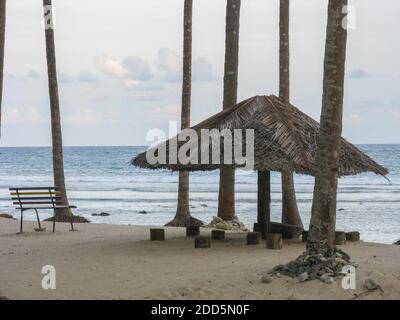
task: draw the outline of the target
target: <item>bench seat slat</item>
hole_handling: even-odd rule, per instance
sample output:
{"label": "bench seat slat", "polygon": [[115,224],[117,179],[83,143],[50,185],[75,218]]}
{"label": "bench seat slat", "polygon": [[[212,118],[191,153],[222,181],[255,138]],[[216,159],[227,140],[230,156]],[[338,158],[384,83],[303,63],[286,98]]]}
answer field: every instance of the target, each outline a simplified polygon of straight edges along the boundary
{"label": "bench seat slat", "polygon": [[[15,192],[11,192],[11,195],[14,196],[21,196],[38,195],[45,195],[50,196],[50,193],[48,192]],[[51,195],[54,196],[60,196],[61,194],[61,193],[57,191],[55,192],[51,192]]]}
{"label": "bench seat slat", "polygon": [[12,197],[11,200],[15,201],[19,201],[19,200],[23,201],[28,200],[53,200],[57,201],[61,199],[61,196],[54,196],[52,197],[49,196],[45,197]]}
{"label": "bench seat slat", "polygon": [[19,188],[12,187],[14,188],[9,188],[10,191],[28,190],[54,190],[59,191],[59,188],[57,187],[17,187]]}
{"label": "bench seat slat", "polygon": [[19,202],[13,202],[14,205],[34,205],[43,205],[48,204],[50,205],[54,203],[56,205],[61,204],[62,206],[62,202],[60,201],[27,201],[23,201]]}
{"label": "bench seat slat", "polygon": [[[42,207],[39,206],[35,207],[24,207],[21,209],[26,210],[32,210],[36,209],[39,210],[54,209],[54,207],[52,206],[44,206]],[[72,205],[68,206],[64,206],[60,205],[62,206],[56,206],[55,209],[67,209],[72,208],[70,209],[77,208],[77,207]],[[14,208],[17,210],[22,210],[19,208]]]}

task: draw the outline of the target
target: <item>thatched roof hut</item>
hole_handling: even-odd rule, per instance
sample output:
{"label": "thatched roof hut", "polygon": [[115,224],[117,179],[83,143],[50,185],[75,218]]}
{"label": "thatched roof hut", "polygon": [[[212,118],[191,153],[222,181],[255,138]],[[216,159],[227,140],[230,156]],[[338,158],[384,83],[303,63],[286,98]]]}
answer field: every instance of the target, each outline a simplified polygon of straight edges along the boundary
{"label": "thatched roof hut", "polygon": [[[285,105],[277,96],[256,96],[243,101],[232,107],[220,112],[191,128],[197,131],[200,138],[200,129],[230,129],[254,129],[254,169],[260,171],[293,171],[297,173],[312,175],[314,170],[313,161],[316,153],[319,130],[319,123],[292,105]],[[365,172],[371,172],[384,176],[388,174],[388,170],[380,165],[352,144],[342,138],[339,174],[340,176],[353,175]],[[221,164],[213,164],[211,160],[208,164],[183,164],[179,162],[175,163],[162,163],[150,164],[146,158],[146,152],[138,155],[132,160],[132,164],[140,167],[152,169],[186,170],[190,171],[203,170],[212,170],[220,168]],[[171,139],[153,148],[165,147],[168,156],[170,147]],[[233,166],[240,167],[233,158]],[[223,139],[220,140],[221,147],[223,151]],[[200,148],[201,142],[195,143]],[[246,150],[244,144],[241,150]],[[220,163],[224,163],[222,158]]]}

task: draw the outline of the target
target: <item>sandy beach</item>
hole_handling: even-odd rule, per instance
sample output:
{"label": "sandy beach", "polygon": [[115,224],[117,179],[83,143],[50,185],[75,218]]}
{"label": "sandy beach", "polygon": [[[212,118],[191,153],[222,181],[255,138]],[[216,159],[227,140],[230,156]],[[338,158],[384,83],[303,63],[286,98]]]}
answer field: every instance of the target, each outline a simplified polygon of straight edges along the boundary
{"label": "sandy beach", "polygon": [[[166,228],[166,242],[149,242],[149,227],[96,224],[83,224],[77,225],[78,232],[69,232],[69,224],[58,223],[55,235],[50,231],[39,233],[33,231],[34,222],[25,222],[24,226],[26,233],[17,236],[19,221],[0,218],[0,295],[12,299],[354,299],[400,299],[400,246],[361,242],[347,244],[341,248],[350,254],[353,260],[359,264],[357,271],[357,288],[353,290],[343,290],[339,279],[333,284],[325,284],[318,280],[302,283],[297,280],[282,276],[269,283],[262,283],[260,279],[261,275],[276,265],[287,262],[296,257],[304,250],[304,244],[300,242],[285,242],[283,249],[278,251],[265,249],[263,244],[252,246],[246,246],[245,233],[228,233],[226,241],[213,241],[211,249],[194,249],[193,240],[185,237],[185,230],[181,228]],[[41,270],[44,265],[53,265],[56,269],[56,290],[44,290],[41,286],[42,277]],[[366,278],[371,278],[381,286],[383,291],[378,290],[364,293],[358,297],[354,295],[365,291],[363,284]],[[202,234],[208,234],[210,229],[201,228]],[[51,225],[45,223],[47,230],[51,230]]]}

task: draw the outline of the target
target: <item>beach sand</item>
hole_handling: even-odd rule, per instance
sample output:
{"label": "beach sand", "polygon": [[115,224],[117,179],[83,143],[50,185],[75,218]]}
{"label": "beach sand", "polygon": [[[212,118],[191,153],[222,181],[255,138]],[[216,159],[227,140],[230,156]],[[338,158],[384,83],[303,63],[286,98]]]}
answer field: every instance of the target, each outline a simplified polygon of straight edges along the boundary
{"label": "beach sand", "polygon": [[[278,251],[265,249],[264,243],[254,246],[246,246],[245,233],[229,233],[224,241],[213,241],[211,249],[194,249],[193,239],[185,238],[185,228],[166,228],[166,242],[149,242],[149,227],[94,224],[78,224],[76,232],[69,232],[69,225],[61,223],[56,224],[56,234],[51,233],[51,223],[43,223],[48,231],[40,233],[34,232],[33,227],[37,225],[32,222],[24,222],[25,233],[21,235],[15,234],[19,229],[19,221],[0,218],[0,295],[12,299],[351,299],[365,290],[363,284],[366,278],[371,278],[382,287],[383,292],[378,290],[361,294],[357,299],[400,299],[400,246],[360,242],[347,244],[340,248],[350,254],[353,260],[359,264],[357,271],[357,288],[353,290],[343,290],[339,279],[333,284],[325,284],[318,280],[300,283],[296,280],[283,276],[268,283],[261,283],[260,275],[276,265],[288,262],[298,256],[304,249],[304,243],[285,243],[283,249]],[[56,269],[56,290],[44,290],[41,285],[42,277],[41,270],[44,265],[53,265]],[[201,229],[202,234],[210,234],[210,229]]]}

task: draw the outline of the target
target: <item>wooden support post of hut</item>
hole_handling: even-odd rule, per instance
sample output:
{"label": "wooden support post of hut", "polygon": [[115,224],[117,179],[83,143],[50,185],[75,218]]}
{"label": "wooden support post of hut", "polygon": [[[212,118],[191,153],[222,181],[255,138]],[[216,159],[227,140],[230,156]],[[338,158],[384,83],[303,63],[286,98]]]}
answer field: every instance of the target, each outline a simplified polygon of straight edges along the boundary
{"label": "wooden support post of hut", "polygon": [[262,239],[266,240],[266,236],[270,231],[270,216],[271,192],[270,175],[270,171],[258,171],[258,186],[257,209],[257,226],[258,230],[261,234]]}

